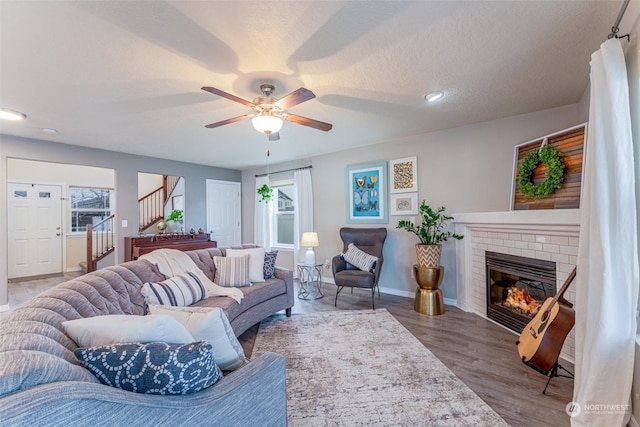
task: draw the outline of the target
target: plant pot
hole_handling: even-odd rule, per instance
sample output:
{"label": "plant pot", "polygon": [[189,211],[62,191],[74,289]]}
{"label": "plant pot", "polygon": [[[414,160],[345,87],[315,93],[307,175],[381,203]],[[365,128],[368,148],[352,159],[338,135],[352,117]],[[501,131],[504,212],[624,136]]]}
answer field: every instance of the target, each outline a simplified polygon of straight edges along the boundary
{"label": "plant pot", "polygon": [[442,246],[441,244],[433,245],[429,245],[415,244],[416,250],[418,266],[425,268],[438,268],[440,265]]}
{"label": "plant pot", "polygon": [[171,220],[173,221],[167,221],[167,232],[172,233],[182,233],[183,231],[183,222],[181,221]]}

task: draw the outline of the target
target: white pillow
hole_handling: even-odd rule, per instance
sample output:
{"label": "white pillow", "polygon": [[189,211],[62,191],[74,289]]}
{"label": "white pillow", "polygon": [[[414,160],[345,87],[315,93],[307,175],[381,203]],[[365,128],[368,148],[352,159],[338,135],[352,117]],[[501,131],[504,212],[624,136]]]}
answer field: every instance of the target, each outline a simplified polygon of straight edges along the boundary
{"label": "white pillow", "polygon": [[254,283],[260,282],[264,282],[264,264],[265,248],[230,249],[230,248],[226,250],[226,257],[232,257],[241,256],[246,254],[250,254],[249,275],[249,280]]}
{"label": "white pillow", "polygon": [[144,284],[141,292],[148,304],[157,304],[175,306],[188,306],[205,298],[207,292],[203,283],[197,273],[193,272],[187,272],[170,278],[160,282],[148,282]]}
{"label": "white pillow", "polygon": [[196,341],[183,325],[172,317],[164,315],[146,316],[124,315],[103,315],[61,322],[68,336],[80,347],[95,347],[112,344],[138,342],[142,343],[151,342],[163,342],[173,344],[190,343]]}
{"label": "white pillow", "polygon": [[171,316],[181,323],[197,341],[206,341],[212,345],[214,359],[217,365],[223,370],[235,370],[242,366],[247,360],[242,347],[235,335],[224,311],[219,308],[204,308],[176,307],[149,305],[149,314],[159,314]]}
{"label": "white pillow", "polygon": [[356,247],[353,243],[349,243],[347,252],[343,256],[344,260],[345,260],[357,268],[363,271],[371,272],[374,264],[378,258],[365,252]]}

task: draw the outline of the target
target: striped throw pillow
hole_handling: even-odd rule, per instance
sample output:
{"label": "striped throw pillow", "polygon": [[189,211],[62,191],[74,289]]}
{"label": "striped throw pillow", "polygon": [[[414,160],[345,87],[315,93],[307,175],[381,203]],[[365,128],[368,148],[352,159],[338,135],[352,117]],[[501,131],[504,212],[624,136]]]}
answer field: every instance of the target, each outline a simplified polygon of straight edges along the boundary
{"label": "striped throw pillow", "polygon": [[343,256],[344,260],[351,264],[355,267],[363,271],[371,272],[377,259],[377,257],[371,255],[357,248],[353,243],[349,243],[347,252]]}
{"label": "striped throw pillow", "polygon": [[250,262],[250,254],[231,257],[222,257],[214,256],[213,258],[216,269],[215,278],[214,282],[220,286],[227,287],[244,287],[251,286],[249,270]]}
{"label": "striped throw pillow", "polygon": [[181,274],[157,283],[151,282],[145,283],[142,289],[142,293],[146,300],[147,304],[165,305],[172,306],[188,306],[205,298],[206,292],[204,285],[196,273],[192,272]]}

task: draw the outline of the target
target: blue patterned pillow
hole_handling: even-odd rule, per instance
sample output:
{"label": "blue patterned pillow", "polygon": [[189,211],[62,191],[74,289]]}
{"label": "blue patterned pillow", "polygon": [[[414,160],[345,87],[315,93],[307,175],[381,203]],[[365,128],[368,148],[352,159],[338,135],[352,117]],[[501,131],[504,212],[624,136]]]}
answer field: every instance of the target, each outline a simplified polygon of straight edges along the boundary
{"label": "blue patterned pillow", "polygon": [[270,252],[265,252],[263,271],[264,275],[264,279],[271,279],[275,278],[275,265],[278,251],[272,251]]}
{"label": "blue patterned pillow", "polygon": [[138,393],[162,395],[178,395],[194,393],[210,386],[221,378],[222,374],[213,357],[212,346],[204,340],[187,344],[147,343],[135,343],[115,344],[98,347],[76,349],[74,353],[84,367],[93,373],[103,384]]}

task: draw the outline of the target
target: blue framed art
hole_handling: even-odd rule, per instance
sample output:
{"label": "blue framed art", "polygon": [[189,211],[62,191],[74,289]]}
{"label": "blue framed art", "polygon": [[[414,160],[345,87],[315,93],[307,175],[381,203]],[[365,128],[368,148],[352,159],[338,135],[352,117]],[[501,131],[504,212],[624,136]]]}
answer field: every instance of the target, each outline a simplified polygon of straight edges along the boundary
{"label": "blue framed art", "polygon": [[379,162],[368,164],[347,166],[345,175],[346,185],[346,223],[388,223],[388,214],[386,188],[387,184],[387,162]]}

